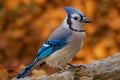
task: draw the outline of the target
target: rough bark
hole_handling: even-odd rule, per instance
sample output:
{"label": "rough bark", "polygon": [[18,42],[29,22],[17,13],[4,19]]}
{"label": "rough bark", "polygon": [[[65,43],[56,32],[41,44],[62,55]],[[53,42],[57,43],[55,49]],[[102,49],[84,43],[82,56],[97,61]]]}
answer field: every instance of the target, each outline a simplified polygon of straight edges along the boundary
{"label": "rough bark", "polygon": [[[19,80],[120,80],[120,54],[116,54],[112,56],[105,59],[100,60],[92,62],[91,64],[85,65],[74,65],[74,67],[71,66],[66,68],[66,69],[54,74],[48,76],[38,77],[28,77],[20,79]],[[17,80],[15,77],[14,79],[11,80]]]}

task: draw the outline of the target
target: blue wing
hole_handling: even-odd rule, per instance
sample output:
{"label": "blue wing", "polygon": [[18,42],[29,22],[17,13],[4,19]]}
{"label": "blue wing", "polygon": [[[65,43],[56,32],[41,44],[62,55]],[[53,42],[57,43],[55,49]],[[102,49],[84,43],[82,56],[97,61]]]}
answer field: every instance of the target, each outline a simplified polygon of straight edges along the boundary
{"label": "blue wing", "polygon": [[38,51],[37,57],[34,62],[40,61],[39,60],[47,57],[54,52],[66,46],[69,42],[68,41],[68,37],[69,39],[72,34],[72,32],[62,27],[60,27],[52,33],[47,42],[46,41],[43,45]]}
{"label": "blue wing", "polygon": [[68,44],[67,41],[60,39],[56,39],[58,40],[50,40],[43,44],[43,45],[39,50],[37,56],[37,60],[39,60],[47,57],[54,52],[62,48]]}

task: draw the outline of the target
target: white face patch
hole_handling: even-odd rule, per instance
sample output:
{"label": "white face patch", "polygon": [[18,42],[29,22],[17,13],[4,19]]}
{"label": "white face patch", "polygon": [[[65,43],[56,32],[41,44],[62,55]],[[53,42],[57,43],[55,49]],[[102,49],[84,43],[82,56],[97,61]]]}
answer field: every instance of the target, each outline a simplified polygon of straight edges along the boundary
{"label": "white face patch", "polygon": [[83,25],[85,24],[81,22],[81,16],[78,14],[72,14],[71,17],[71,21],[72,25],[70,26],[75,30],[79,30],[77,31],[82,30],[83,30]]}
{"label": "white face patch", "polygon": [[44,47],[48,47],[49,45],[44,43],[43,45]]}
{"label": "white face patch", "polygon": [[[69,30],[73,30],[73,29],[77,31],[79,31],[79,30],[85,30],[83,29],[84,23],[83,22],[81,22],[81,16],[79,14],[71,14],[71,16],[70,17],[66,17],[65,20],[63,21],[62,26],[63,27]],[[70,28],[70,27],[72,27]],[[71,28],[73,28],[71,29]],[[76,19],[77,18],[77,19]],[[68,23],[69,23],[69,24]],[[70,24],[71,23],[71,24]]]}

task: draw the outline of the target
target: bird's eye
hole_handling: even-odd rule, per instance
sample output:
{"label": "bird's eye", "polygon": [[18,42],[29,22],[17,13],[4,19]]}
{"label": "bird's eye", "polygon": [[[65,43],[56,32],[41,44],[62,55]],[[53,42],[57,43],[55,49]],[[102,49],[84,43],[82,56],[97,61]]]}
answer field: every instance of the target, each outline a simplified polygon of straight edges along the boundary
{"label": "bird's eye", "polygon": [[78,17],[74,17],[74,20],[78,20]]}

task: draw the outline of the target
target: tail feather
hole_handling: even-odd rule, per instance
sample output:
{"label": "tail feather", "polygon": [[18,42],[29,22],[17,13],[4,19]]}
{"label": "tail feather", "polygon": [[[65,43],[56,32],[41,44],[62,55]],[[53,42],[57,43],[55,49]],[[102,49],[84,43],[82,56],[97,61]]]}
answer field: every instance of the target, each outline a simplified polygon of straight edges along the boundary
{"label": "tail feather", "polygon": [[27,77],[25,76],[29,76],[32,71],[36,66],[35,64],[31,64],[25,68],[18,76],[17,79]]}

